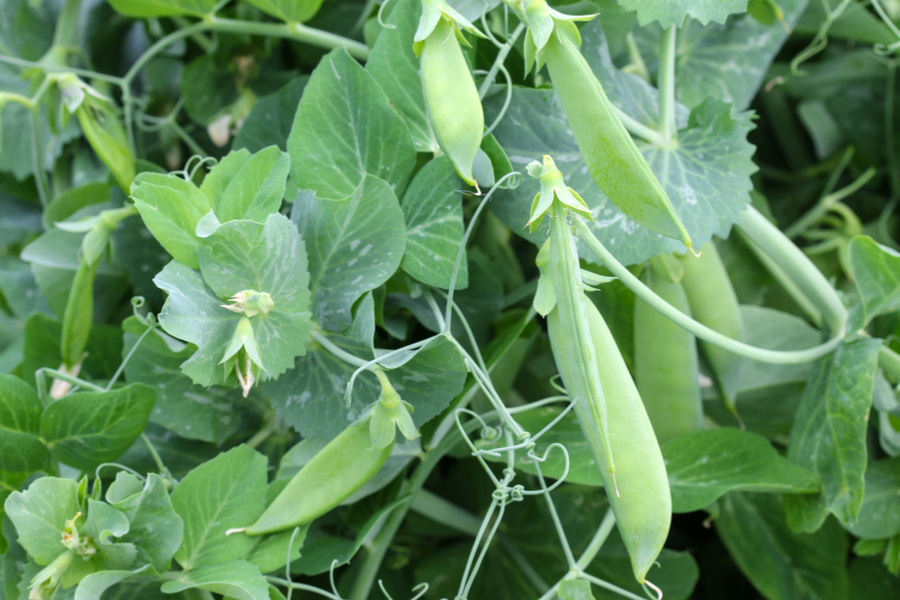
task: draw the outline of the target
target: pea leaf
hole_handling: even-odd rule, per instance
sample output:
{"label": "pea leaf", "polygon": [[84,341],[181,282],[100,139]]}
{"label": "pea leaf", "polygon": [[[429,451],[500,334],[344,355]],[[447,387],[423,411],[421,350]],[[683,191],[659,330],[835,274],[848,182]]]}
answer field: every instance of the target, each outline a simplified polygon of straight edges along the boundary
{"label": "pea leaf", "polygon": [[186,570],[233,561],[246,553],[255,543],[254,539],[245,535],[224,536],[227,530],[251,525],[264,510],[267,482],[265,457],[247,446],[242,445],[221,454],[193,470],[183,479],[172,495],[172,504],[176,513],[184,520],[184,537],[174,559]]}
{"label": "pea leaf", "polygon": [[288,142],[291,159],[291,177],[316,193],[319,198],[343,199],[355,193],[367,173],[383,179],[396,194],[403,194],[415,163],[415,148],[406,125],[391,105],[388,98],[373,77],[342,49],[336,49],[323,58],[313,72],[299,105]]}
{"label": "pea leaf", "polygon": [[260,98],[251,110],[232,143],[232,148],[236,150],[243,148],[256,152],[272,145],[276,145],[282,150],[286,150],[288,136],[302,95],[309,80],[309,76],[301,76],[292,79],[290,83],[273,93]]}
{"label": "pea leaf", "polygon": [[270,600],[268,584],[257,567],[243,560],[236,560],[220,564],[214,564],[181,574],[175,579],[163,583],[161,589],[164,593],[173,594],[190,589],[199,589],[206,590],[239,600]]}
{"label": "pea leaf", "polygon": [[[736,110],[746,110],[759,88],[770,65],[789,36],[783,24],[777,21],[767,25],[748,14],[730,16],[726,23],[711,23],[704,25],[691,21],[678,31],[676,58],[676,98],[689,108],[700,105],[709,96],[734,105]],[[645,56],[655,56],[659,48],[660,29],[656,27],[637,28],[634,33]],[[785,21],[790,27],[797,22],[807,4],[807,0],[779,0],[778,4],[784,13]]]}
{"label": "pea leaf", "polygon": [[143,575],[148,576],[154,575],[152,565],[146,564],[133,571],[125,570],[106,570],[90,574],[81,581],[75,591],[75,600],[100,600],[106,590],[124,581],[134,578],[138,578]]}
{"label": "pea leaf", "polygon": [[294,203],[292,217],[307,244],[309,259],[310,285],[314,318],[321,327],[335,331],[344,330],[351,321],[350,310],[354,302],[366,292],[384,283],[396,270],[400,264],[405,248],[405,228],[402,212],[396,197],[388,184],[374,176],[364,175],[361,182],[352,195],[344,200],[337,201],[314,198],[309,195]]}
{"label": "pea leaf", "polygon": [[125,376],[129,381],[144,383],[157,389],[157,400],[149,420],[186,438],[219,443],[238,426],[238,415],[234,409],[241,399],[237,390],[218,387],[206,388],[192,383],[191,379],[181,371],[180,365],[193,355],[194,349],[158,331],[150,332],[135,350],[134,345],[147,328],[132,317],[123,322],[125,345],[122,352],[126,355],[134,350],[125,368]]}
{"label": "pea leaf", "polygon": [[61,542],[66,521],[74,518],[79,509],[77,496],[79,483],[73,480],[54,477],[43,477],[35,480],[25,492],[13,492],[6,501],[5,509],[18,534],[19,542],[38,564],[47,565],[66,549]]}
{"label": "pea leaf", "polygon": [[690,17],[704,24],[713,21],[724,23],[728,16],[733,13],[741,13],[746,10],[747,0],[618,0],[619,4],[628,11],[636,11],[639,24],[644,26],[653,21],[658,21],[661,26],[665,28],[673,24],[678,27],[684,26],[686,17]]}
{"label": "pea leaf", "polygon": [[900,255],[892,249],[878,244],[869,236],[857,236],[850,242],[849,251],[850,263],[856,287],[860,297],[860,304],[854,307],[852,314],[851,330],[857,330],[865,326],[877,315],[892,312],[900,309]]}
{"label": "pea leaf", "polygon": [[[749,200],[750,176],[756,169],[751,159],[753,148],[745,138],[752,127],[748,113],[732,114],[731,107],[710,97],[691,112],[688,119],[680,104],[676,112],[679,129],[676,143],[668,146],[637,143],[664,188],[698,248],[714,235],[725,238]],[[509,110],[493,133],[507,153],[515,169],[523,173],[527,164],[544,153],[553,156],[566,179],[566,183],[580,194],[591,209],[595,221],[588,224],[600,241],[624,264],[635,264],[663,252],[683,251],[681,243],[644,229],[621,213],[599,190],[589,173],[556,97],[551,91],[514,88]],[[658,113],[658,93],[639,77],[616,70],[609,56],[601,27],[596,19],[582,29],[582,51],[613,102],[642,124],[655,129]],[[539,190],[539,181],[526,177],[518,188],[500,193],[490,209],[511,229],[539,246],[547,237],[547,224],[530,233],[522,229],[529,218],[532,200]],[[494,119],[505,99],[496,96],[485,102],[486,120]],[[586,260],[594,260],[591,254],[584,252]]]}
{"label": "pea leaf", "polygon": [[757,589],[767,598],[774,600],[793,600],[797,598],[808,598],[812,600],[843,600],[848,596],[848,577],[846,563],[848,547],[847,536],[833,520],[829,521],[818,531],[811,535],[794,533],[787,525],[781,503],[776,495],[732,493],[726,495],[720,503],[720,514],[714,521],[716,530],[731,556]]}
{"label": "pea leaf", "polygon": [[859,514],[859,519],[853,524],[846,527],[852,534],[865,539],[880,539],[892,537],[900,533],[900,504],[897,500],[900,495],[900,457],[869,462],[865,474],[865,492]]}
{"label": "pea leaf", "polygon": [[866,435],[868,415],[871,408],[880,339],[861,339],[856,341],[843,343],[833,354],[820,360],[805,389],[802,401],[796,415],[788,447],[788,458],[797,464],[813,471],[823,482],[823,492],[812,496],[794,496],[784,499],[789,524],[796,530],[809,532],[817,530],[831,511],[842,523],[853,524],[858,518],[863,498],[865,469],[867,460]]}
{"label": "pea leaf", "polygon": [[[406,223],[406,250],[400,267],[411,276],[433,287],[448,288],[464,232],[460,190],[461,182],[448,158],[440,157],[431,161],[417,173],[404,196],[401,206]],[[464,251],[458,276],[456,288],[463,289],[468,286],[468,264]]]}
{"label": "pea leaf", "polygon": [[279,150],[277,146],[270,146],[252,155],[245,149],[229,152],[207,175],[200,188],[219,221],[223,223],[234,220],[243,219],[262,223],[272,214],[278,212],[284,195],[286,180],[290,164],[290,157]]}
{"label": "pea leaf", "polygon": [[303,23],[315,16],[324,0],[247,0],[252,4],[264,12],[288,23]]}
{"label": "pea leaf", "polygon": [[[4,48],[4,53],[35,61],[39,60],[49,48],[52,42],[55,17],[50,6],[40,4],[36,5],[25,0],[9,0],[0,5],[0,43]],[[21,138],[18,142],[24,142],[27,138]]]}
{"label": "pea leaf", "polygon": [[106,392],[78,392],[51,403],[41,416],[41,433],[51,452],[58,460],[81,469],[91,469],[104,462],[113,461],[123,454],[134,442],[147,425],[157,392],[145,384],[135,383],[122,388]]}
{"label": "pea leaf", "polygon": [[40,432],[40,420],[43,407],[33,388],[19,378],[0,373],[0,471],[13,472],[30,472],[42,469],[50,458],[48,449],[39,438]]}
{"label": "pea leaf", "polygon": [[110,0],[110,3],[116,11],[126,16],[140,18],[180,15],[189,15],[201,17],[211,13],[217,4],[216,0]]}
{"label": "pea leaf", "polygon": [[439,149],[437,141],[427,114],[419,71],[419,61],[413,50],[413,40],[421,13],[422,5],[419,0],[398,0],[386,22],[395,28],[383,29],[371,50],[365,69],[371,73],[384,91],[391,103],[405,120],[418,152],[432,153]]}
{"label": "pea leaf", "polygon": [[164,572],[170,568],[172,558],[182,543],[184,526],[182,519],[176,514],[164,481],[157,475],[152,473],[147,476],[146,481],[138,497],[132,500],[128,511],[129,525],[128,533],[120,538],[121,542],[133,543],[136,548],[138,564],[149,564],[159,572]]}

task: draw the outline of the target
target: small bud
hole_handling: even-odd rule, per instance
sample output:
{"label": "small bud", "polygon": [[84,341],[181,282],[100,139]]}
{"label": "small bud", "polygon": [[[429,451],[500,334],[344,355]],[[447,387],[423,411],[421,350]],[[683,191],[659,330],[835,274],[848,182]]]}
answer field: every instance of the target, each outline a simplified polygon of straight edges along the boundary
{"label": "small bud", "polygon": [[370,433],[373,449],[385,448],[395,440],[397,427],[405,437],[410,440],[421,437],[411,417],[413,407],[408,403],[404,401],[393,387],[383,370],[379,369],[374,371],[382,386],[382,392],[373,407],[369,425]]}
{"label": "small bud", "polygon": [[530,220],[526,223],[532,232],[539,226],[555,200],[559,201],[569,210],[588,220],[593,221],[593,216],[589,208],[579,194],[565,184],[563,176],[550,156],[544,155],[542,164],[536,160],[527,166],[528,173],[533,177],[539,179],[541,183],[541,191],[535,197],[532,204]]}
{"label": "small bud", "polygon": [[254,290],[244,290],[237,293],[229,299],[232,304],[222,305],[221,306],[236,313],[241,313],[248,317],[253,317],[260,314],[267,314],[274,306],[274,302],[271,297],[267,292],[258,292]]}
{"label": "small bud", "polygon": [[250,390],[259,377],[260,371],[266,371],[262,365],[261,354],[255,336],[250,319],[245,315],[239,321],[232,338],[225,352],[224,357],[219,364],[225,364],[227,377],[233,369],[242,388],[244,397],[248,396]]}

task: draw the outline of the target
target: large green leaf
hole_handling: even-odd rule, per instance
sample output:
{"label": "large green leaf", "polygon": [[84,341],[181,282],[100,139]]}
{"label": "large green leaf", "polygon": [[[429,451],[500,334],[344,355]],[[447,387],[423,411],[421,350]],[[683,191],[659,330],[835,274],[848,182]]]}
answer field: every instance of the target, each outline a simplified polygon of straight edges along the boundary
{"label": "large green leaf", "polygon": [[415,144],[417,151],[432,153],[439,149],[426,109],[419,70],[419,60],[413,50],[413,40],[421,13],[422,4],[420,0],[399,0],[394,6],[387,22],[392,28],[383,29],[371,50],[366,67],[380,85],[391,102],[406,122]]}
{"label": "large green leaf", "polygon": [[[149,420],[186,438],[219,443],[239,425],[235,406],[240,400],[240,391],[219,387],[204,388],[192,383],[191,379],[181,371],[180,367],[193,353],[193,347],[187,346],[157,330],[147,335],[131,356],[125,368],[125,375],[128,381],[145,383],[157,389],[157,400]],[[146,331],[146,327],[132,317],[123,323],[125,345],[123,353],[131,352],[138,337]]]}
{"label": "large green leaf", "polygon": [[847,528],[850,532],[859,537],[869,539],[880,539],[892,537],[900,533],[900,457],[869,462],[865,474],[865,492],[859,514],[859,519]]}
{"label": "large green leaf", "polygon": [[147,476],[146,481],[137,498],[133,498],[129,504],[129,531],[119,541],[133,543],[137,550],[138,564],[150,564],[159,572],[164,572],[170,568],[172,558],[182,543],[184,525],[181,517],[176,514],[165,483],[161,477],[152,473]]}
{"label": "large green leaf", "polygon": [[282,150],[287,150],[287,141],[301,97],[309,79],[308,75],[295,78],[288,84],[274,93],[260,98],[242,124],[240,130],[232,143],[232,148],[236,150],[243,148],[256,152],[272,145],[276,145]]}
{"label": "large green leaf", "polygon": [[256,541],[249,536],[237,534],[226,537],[225,532],[229,529],[247,526],[253,523],[264,510],[267,484],[265,457],[247,446],[241,445],[216,457],[193,470],[183,479],[171,496],[175,511],[184,521],[184,539],[174,557],[185,570],[232,561],[246,553]]}
{"label": "large green leaf", "polygon": [[732,493],[724,497],[720,503],[720,513],[714,522],[716,530],[734,560],[756,588],[769,600],[846,600],[848,593],[848,577],[846,562],[848,547],[847,536],[834,520],[827,521],[822,529],[812,535],[794,533],[787,525],[781,503],[776,495]]}
{"label": "large green leaf", "polygon": [[[678,104],[676,115],[680,130],[672,144],[658,145],[639,142],[638,146],[663,186],[697,247],[710,240],[713,234],[725,238],[749,201],[750,176],[756,169],[751,159],[754,149],[745,139],[752,126],[749,113],[732,114],[731,106],[711,98],[693,109],[688,118],[685,108]],[[494,132],[517,171],[524,172],[528,163],[545,154],[553,156],[568,184],[582,196],[592,211],[594,222],[588,224],[600,241],[625,265],[641,262],[662,252],[684,251],[681,243],[643,228],[620,212],[602,193],[590,175],[557,99],[552,91],[515,88],[508,111]],[[618,71],[610,59],[601,27],[595,20],[582,29],[582,51],[614,104],[643,124],[655,130],[659,112],[658,93],[639,77]],[[546,238],[548,225],[543,225],[531,234],[522,229],[529,218],[532,200],[540,188],[538,180],[526,177],[518,188],[498,194],[490,209],[510,228],[539,246]],[[485,102],[486,119],[490,121],[497,115],[505,99],[499,94]],[[589,260],[597,260],[587,252],[582,255]]]}
{"label": "large green leaf", "polygon": [[377,177],[364,175],[358,187],[346,200],[324,200],[305,194],[295,202],[292,217],[305,241],[309,260],[310,283],[309,288],[313,298],[313,316],[321,327],[335,331],[344,330],[351,322],[350,308],[364,293],[384,283],[398,269],[405,250],[405,228],[402,211],[391,186]]}
{"label": "large green leaf", "polygon": [[284,195],[286,180],[290,165],[290,157],[276,146],[270,146],[253,154],[245,149],[230,152],[207,174],[200,188],[214,211],[215,216],[221,223],[241,219],[264,223],[271,214],[278,212]]}
{"label": "large green leaf", "polygon": [[81,469],[91,469],[102,463],[115,460],[131,446],[147,425],[156,397],[156,390],[143,384],[135,383],[122,388],[106,392],[78,392],[51,403],[41,416],[41,432],[53,455],[62,462]]}
{"label": "large green leaf", "polygon": [[110,0],[110,4],[120,13],[126,16],[140,18],[176,15],[191,15],[199,17],[210,14],[218,4],[215,0]]}
{"label": "large green leaf", "polygon": [[403,193],[415,164],[415,148],[407,127],[373,77],[352,58],[345,49],[336,49],[323,58],[311,76],[298,108],[288,143],[291,160],[291,177],[304,189],[312,189],[319,198],[336,200],[346,198],[356,191],[367,173],[385,180],[397,195]]}
{"label": "large green leaf", "polygon": [[164,593],[173,594],[183,591],[196,588],[220,594],[230,599],[241,600],[270,600],[268,584],[257,567],[248,562],[240,560],[205,566],[192,571],[182,573],[176,578],[166,582],[160,587]]}
{"label": "large green leaf", "polygon": [[[712,23],[702,25],[695,21],[689,21],[678,32],[676,52],[676,98],[688,107],[698,106],[709,96],[734,105],[736,110],[745,110],[757,92],[772,62],[789,35],[783,24],[777,21],[766,25],[748,14],[730,16],[726,24]],[[659,49],[659,35],[661,30],[657,27],[638,28],[634,33],[640,46],[647,54],[655,56]],[[778,0],[787,24],[792,25],[799,19],[808,0]]]}
{"label": "large green leaf", "polygon": [[[401,266],[406,273],[433,287],[448,288],[464,233],[460,188],[461,182],[448,158],[440,157],[431,161],[417,173],[403,198],[402,207],[407,229],[406,234],[407,247]],[[464,290],[468,285],[468,264],[464,251],[455,288]]]}
{"label": "large green leaf", "polygon": [[684,23],[687,16],[699,21],[704,24],[713,21],[723,24],[730,14],[745,12],[748,0],[618,0],[619,4],[627,10],[637,12],[639,24],[643,26],[653,21],[658,21],[663,28],[674,24],[680,28]]}
{"label": "large green leaf", "polygon": [[0,374],[0,471],[13,472],[30,472],[44,468],[50,456],[48,449],[39,438],[40,432],[40,420],[43,407],[33,388],[19,378],[10,375]]}
{"label": "large green leaf", "polygon": [[33,559],[42,565],[47,565],[66,549],[61,542],[66,520],[74,519],[79,509],[77,496],[78,484],[75,480],[52,477],[42,477],[33,482],[25,492],[13,492],[6,501],[5,508],[18,533],[19,542]]}
{"label": "large green leaf", "polygon": [[857,236],[850,242],[849,255],[854,281],[860,297],[860,304],[854,307],[852,326],[854,330],[864,327],[875,316],[900,309],[900,254],[890,248],[878,244],[869,236]]}
{"label": "large green leaf", "polygon": [[0,6],[0,48],[3,48],[3,53],[23,58],[27,60],[36,61],[40,59],[50,47],[53,36],[55,16],[53,8],[49,5],[37,4],[23,0],[5,0]]}
{"label": "large green leaf", "polygon": [[[124,581],[144,575],[152,575],[148,579],[152,581],[153,569],[152,565],[145,565],[133,571],[123,570],[106,570],[90,574],[81,581],[75,591],[74,600],[101,600],[101,597],[105,599],[110,600],[113,594],[103,594],[109,589]],[[118,596],[115,600],[121,600]]]}
{"label": "large green leaf", "polygon": [[798,531],[815,531],[821,526],[830,511],[843,523],[850,524],[855,522],[859,514],[864,492],[864,473],[867,461],[866,434],[869,410],[871,406],[880,339],[861,339],[856,341],[843,343],[833,354],[820,360],[808,383],[791,432],[788,454],[790,460],[817,473],[823,484],[823,493],[810,496],[794,496],[784,499],[790,525]]}
{"label": "large green leaf", "polygon": [[303,23],[315,16],[321,6],[323,0],[247,0],[252,4],[261,10],[279,19],[288,23]]}

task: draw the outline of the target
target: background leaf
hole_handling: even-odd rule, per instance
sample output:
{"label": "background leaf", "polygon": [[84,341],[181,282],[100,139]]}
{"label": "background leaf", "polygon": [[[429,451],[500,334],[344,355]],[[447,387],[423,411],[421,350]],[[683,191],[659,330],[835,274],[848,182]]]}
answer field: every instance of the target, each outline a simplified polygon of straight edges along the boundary
{"label": "background leaf", "polygon": [[9,375],[0,374],[0,471],[29,473],[44,467],[50,457],[48,449],[39,438],[40,432],[40,421],[43,407],[33,388],[20,379]]}
{"label": "background leaf", "polygon": [[900,309],[900,255],[892,249],[879,245],[869,236],[857,236],[849,244],[849,258],[855,283],[861,302],[855,312],[852,327],[856,329],[864,327],[871,319],[880,314],[892,312]]}
{"label": "background leaf", "polygon": [[309,80],[309,76],[300,76],[291,79],[290,83],[273,93],[262,97],[257,101],[244,121],[232,144],[234,150],[245,148],[252,152],[257,152],[271,145],[277,145],[282,151],[287,151],[287,140],[302,95]]}
{"label": "background leaf", "polygon": [[620,5],[627,10],[637,12],[639,24],[643,26],[653,21],[658,21],[662,27],[667,27],[673,24],[680,27],[684,24],[685,18],[689,16],[703,24],[713,21],[724,23],[729,14],[744,12],[746,8],[746,0],[618,0]]}

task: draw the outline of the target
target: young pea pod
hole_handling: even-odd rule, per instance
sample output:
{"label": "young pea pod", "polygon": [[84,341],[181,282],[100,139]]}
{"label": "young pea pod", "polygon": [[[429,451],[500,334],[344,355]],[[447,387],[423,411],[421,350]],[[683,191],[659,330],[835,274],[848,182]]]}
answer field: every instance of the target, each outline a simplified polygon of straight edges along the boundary
{"label": "young pea pod", "polygon": [[[718,254],[714,242],[710,241],[702,247],[699,258],[686,254],[679,258],[685,272],[681,282],[688,299],[694,318],[711,329],[738,341],[743,341],[744,329],[739,303],[726,270]],[[736,399],[744,363],[741,357],[702,340],[700,347],[712,371],[726,407],[732,412],[736,412]]]}
{"label": "young pea pod", "polygon": [[393,442],[380,449],[372,449],[368,419],[361,424],[350,425],[340,434],[315,455],[291,480],[254,524],[246,528],[245,533],[252,535],[260,535],[289,529],[309,522],[335,508],[357,491],[379,471],[391,454]]}
{"label": "young pea pod", "polygon": [[[599,312],[591,301],[585,303],[588,328],[607,405],[609,418],[608,438],[617,461],[615,481],[608,471],[603,444],[589,414],[581,404],[574,405],[576,414],[604,482],[619,530],[629,554],[635,579],[644,584],[647,573],[662,549],[670,529],[672,506],[665,464],[647,412],[611,333]],[[567,389],[573,389],[573,361],[568,354],[565,333],[558,308],[548,315],[548,328],[553,353],[559,370]]]}
{"label": "young pea pod", "polygon": [[459,39],[460,33],[454,21],[442,16],[434,28],[422,43],[420,59],[421,75],[425,102],[437,140],[442,150],[449,158],[460,177],[470,185],[477,185],[473,173],[473,164],[481,143],[484,131],[484,118],[482,104],[470,70],[461,49]]}
{"label": "young pea pod", "polygon": [[530,37],[532,47],[546,63],[558,97],[582,155],[594,180],[607,197],[626,215],[641,225],[661,235],[682,240],[686,246],[691,246],[691,239],[665,191],[623,124],[595,75],[579,50],[580,41],[577,30],[571,22],[554,19],[555,26],[542,48]]}
{"label": "young pea pod", "polygon": [[[635,380],[658,440],[663,443],[684,434],[702,429],[704,425],[700,388],[696,339],[692,334],[672,322],[640,299],[636,299],[634,314],[635,366]],[[645,279],[650,289],[671,305],[691,317],[691,312],[686,293],[678,280],[681,276],[680,263],[669,256],[667,265],[679,269],[678,277],[672,277],[662,260],[654,259]]]}

